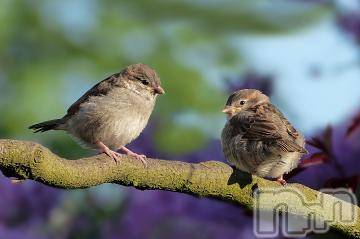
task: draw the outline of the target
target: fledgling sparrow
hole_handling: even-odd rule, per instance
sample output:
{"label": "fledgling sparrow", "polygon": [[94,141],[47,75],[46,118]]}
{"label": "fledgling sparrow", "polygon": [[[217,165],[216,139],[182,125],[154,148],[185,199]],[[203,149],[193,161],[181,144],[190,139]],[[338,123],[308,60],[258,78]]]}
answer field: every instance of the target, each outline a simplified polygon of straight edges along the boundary
{"label": "fledgling sparrow", "polygon": [[120,150],[126,154],[137,158],[146,164],[145,160],[146,156],[137,154],[126,148],[125,146],[139,136],[142,131],[145,127],[153,110],[157,96],[164,93],[161,84],[160,79],[154,70],[145,64],[135,64],[127,67],[119,73],[116,73],[108,77],[94,86],[81,97],[67,110],[67,114],[63,118],[46,121],[28,127],[36,132],[42,132],[50,130],[64,130],[79,140],[82,145],[99,150],[100,153],[105,153],[116,161],[120,155],[116,150]]}
{"label": "fledgling sparrow", "polygon": [[232,164],[237,168],[241,170],[261,177],[275,179],[283,185],[287,184],[283,177],[284,174],[289,172],[297,166],[302,155],[307,153],[304,138],[291,124],[277,108],[273,106],[268,97],[260,91],[253,89],[244,89],[235,92],[229,96],[225,107],[222,112],[226,113],[228,117],[227,122],[222,132],[221,139],[223,152],[228,162]]}

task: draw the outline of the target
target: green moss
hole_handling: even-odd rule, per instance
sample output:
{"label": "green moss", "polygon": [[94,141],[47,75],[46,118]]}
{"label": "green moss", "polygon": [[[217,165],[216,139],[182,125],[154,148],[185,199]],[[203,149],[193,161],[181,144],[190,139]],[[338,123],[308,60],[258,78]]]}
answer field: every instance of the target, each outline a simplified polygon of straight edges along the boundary
{"label": "green moss", "polygon": [[[152,189],[159,189],[184,193],[199,197],[208,197],[236,204],[248,209],[253,208],[253,187],[265,188],[272,187],[280,187],[277,183],[235,171],[223,163],[214,161],[210,161],[197,164],[190,164],[182,162],[148,159],[150,167],[145,168],[136,159],[124,158],[121,164],[111,163],[106,157],[102,158],[97,157],[75,160],[64,160],[53,154],[48,150],[36,144],[29,142],[10,140],[0,140],[0,171],[11,170],[20,177],[27,178],[41,182],[50,186],[70,189],[90,187],[104,183],[113,182],[126,186],[131,185],[141,190]],[[360,237],[360,222],[354,225],[334,224],[331,228],[343,234]],[[300,184],[291,184],[287,186],[300,190],[308,200],[315,199],[319,193]],[[308,215],[310,209],[302,205],[297,205],[294,201],[293,212],[300,216]],[[327,212],[316,212],[322,215],[328,216]]]}

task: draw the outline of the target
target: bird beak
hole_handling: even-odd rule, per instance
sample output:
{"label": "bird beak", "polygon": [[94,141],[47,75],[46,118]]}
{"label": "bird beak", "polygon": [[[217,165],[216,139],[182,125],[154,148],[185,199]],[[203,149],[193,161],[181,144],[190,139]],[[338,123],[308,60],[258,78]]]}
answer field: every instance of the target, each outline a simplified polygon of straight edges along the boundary
{"label": "bird beak", "polygon": [[165,93],[164,89],[160,86],[156,86],[155,88],[154,86],[154,93],[157,94],[164,94]]}
{"label": "bird beak", "polygon": [[221,111],[224,113],[228,115],[232,115],[236,112],[235,111],[234,107],[229,106],[225,106],[225,108]]}

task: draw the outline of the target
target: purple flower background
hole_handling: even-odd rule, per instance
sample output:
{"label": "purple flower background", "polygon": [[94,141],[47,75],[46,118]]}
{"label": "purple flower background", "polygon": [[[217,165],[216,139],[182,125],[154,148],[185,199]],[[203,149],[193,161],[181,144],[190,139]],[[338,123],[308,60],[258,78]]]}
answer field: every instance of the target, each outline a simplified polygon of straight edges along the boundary
{"label": "purple flower background", "polygon": [[[64,102],[51,100],[55,98],[65,98],[66,104],[90,82],[72,81],[73,75],[83,77],[80,69],[85,68],[89,75],[98,73],[94,68],[110,70],[119,65],[125,65],[138,60],[136,50],[120,61],[111,55],[126,54],[115,49],[109,49],[98,43],[106,36],[114,46],[121,40],[111,40],[113,31],[128,29],[132,41],[139,41],[139,48],[146,44],[159,45],[158,57],[145,57],[140,60],[159,66],[161,72],[177,80],[166,88],[175,96],[166,102],[159,101],[161,112],[155,112],[144,132],[129,148],[152,157],[193,162],[212,160],[225,162],[220,145],[219,136],[206,129],[196,129],[196,120],[187,128],[202,142],[194,148],[189,147],[175,152],[167,150],[159,134],[176,125],[167,124],[181,112],[185,114],[200,111],[209,122],[221,114],[208,109],[212,104],[219,106],[218,102],[211,99],[218,97],[224,102],[229,93],[241,88],[256,88],[271,96],[279,92],[279,76],[270,71],[261,71],[252,67],[250,63],[242,64],[243,71],[221,74],[229,69],[223,65],[232,65],[233,52],[223,55],[216,53],[216,66],[209,60],[211,55],[203,38],[192,31],[181,29],[183,22],[175,22],[175,29],[180,29],[175,41],[190,41],[197,39],[193,45],[176,49],[179,56],[169,64],[173,46],[168,43],[171,30],[166,14],[159,24],[156,16],[141,15],[146,19],[137,20],[143,25],[132,24],[130,31],[126,25],[132,18],[112,24],[119,16],[111,11],[112,3],[116,9],[115,1],[105,7],[95,0],[85,4],[91,11],[97,6],[101,9],[107,9],[112,17],[107,22],[112,28],[103,27],[96,33],[91,30],[96,24],[92,22],[91,17],[77,12],[64,12],[68,18],[45,21],[44,38],[49,37],[42,49],[34,51],[32,47],[37,41],[35,30],[20,34],[27,29],[37,29],[40,19],[48,19],[51,6],[46,5],[40,15],[33,1],[19,1],[14,8],[19,6],[26,14],[20,12],[14,17],[23,28],[8,32],[13,38],[11,47],[7,47],[0,41],[1,52],[0,65],[0,110],[6,112],[0,122],[0,137],[5,138],[16,138],[32,140],[44,140],[51,149],[71,158],[77,158],[90,152],[81,150],[65,136],[55,137],[56,133],[44,134],[36,138],[23,133],[28,118],[47,117],[53,109],[63,108]],[[0,239],[55,238],[126,238],[130,239],[147,238],[203,238],[209,239],[232,238],[254,238],[251,213],[228,203],[171,192],[159,191],[144,191],[113,185],[107,185],[81,190],[62,190],[52,188],[30,181],[13,185],[9,179],[0,175]],[[324,126],[305,135],[309,141],[314,138],[328,147],[319,148],[308,145],[309,154],[304,159],[299,169],[289,175],[288,182],[296,182],[315,189],[327,187],[347,187],[359,195],[360,149],[360,129],[354,120],[360,112],[360,108],[346,114],[340,123]],[[309,6],[331,8],[331,21],[345,40],[352,42],[354,51],[359,51],[360,29],[360,11],[343,9],[330,1],[293,1],[305,8]],[[222,89],[216,91],[203,82],[197,83],[198,76],[192,68],[218,66],[221,83],[215,86]],[[55,66],[65,72],[66,83],[71,86],[64,87],[48,76],[54,66],[44,64],[36,65],[37,61],[43,58],[47,61],[60,61]],[[151,27],[163,24],[163,37],[158,42],[151,38],[146,21],[153,21]],[[71,60],[63,62],[52,57],[64,58],[80,53],[80,60],[73,64],[78,72],[66,74],[65,64],[72,66]],[[182,57],[188,51],[196,67],[183,67],[180,73],[171,63],[179,61],[187,63]],[[309,66],[313,85],[317,85],[325,73],[315,64]],[[21,64],[25,75],[31,75],[30,80],[6,81],[2,79],[22,78],[17,71]],[[215,28],[210,24],[209,29],[202,25],[205,38],[213,40],[217,36],[212,34]],[[70,93],[64,97],[57,97],[45,86],[61,89]],[[42,94],[49,102],[35,113],[29,109],[43,102],[45,98],[35,98]],[[272,26],[253,22],[254,33],[266,26],[273,31],[277,22]],[[204,91],[204,98],[194,93],[192,84]],[[71,40],[73,44],[51,43],[56,38],[64,38],[66,43]],[[34,101],[19,103],[12,99],[26,97]],[[65,28],[64,34],[57,34],[51,27]],[[204,11],[203,17],[211,21],[212,11]],[[202,23],[196,14],[191,20],[197,23]],[[216,43],[209,41],[215,46],[224,44],[225,40]],[[93,18],[101,18],[108,15],[97,14]],[[94,66],[88,63],[90,59],[96,59]],[[192,12],[185,7],[178,12]],[[70,52],[63,52],[61,47],[68,47]],[[31,79],[42,81],[35,86]],[[70,28],[67,24],[73,18],[75,19]],[[30,95],[31,89],[38,90],[36,94]],[[130,10],[133,5],[123,2]],[[204,47],[197,50],[196,43]],[[204,64],[196,64],[199,58]],[[310,157],[316,153],[322,157]],[[354,126],[349,134],[350,124]],[[174,146],[179,141],[171,141]],[[165,10],[166,3],[161,3]],[[353,67],[358,68],[358,61]],[[85,41],[89,38],[95,42]],[[84,22],[85,17],[90,23]],[[6,38],[0,34],[0,39]]]}

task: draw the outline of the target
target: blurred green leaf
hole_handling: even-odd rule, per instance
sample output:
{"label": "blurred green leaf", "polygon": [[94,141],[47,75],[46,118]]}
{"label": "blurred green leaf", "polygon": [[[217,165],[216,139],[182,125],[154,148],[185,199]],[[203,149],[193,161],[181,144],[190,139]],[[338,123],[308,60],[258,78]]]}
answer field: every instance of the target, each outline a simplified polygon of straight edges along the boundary
{"label": "blurred green leaf", "polygon": [[205,137],[203,132],[196,128],[188,127],[184,127],[176,125],[170,123],[160,125],[162,130],[157,131],[155,135],[155,139],[156,147],[162,150],[164,153],[179,154],[190,152],[204,145],[206,141],[206,137]]}
{"label": "blurred green leaf", "polygon": [[[240,50],[235,48],[229,40],[232,36],[250,33],[273,34],[292,32],[314,23],[327,13],[328,9],[322,5],[301,4],[287,1],[225,1],[220,4],[215,2],[191,1],[140,0],[136,1],[33,1],[17,0],[0,2],[0,63],[1,83],[6,89],[0,90],[0,110],[2,114],[0,121],[0,135],[8,137],[24,137],[30,139],[43,139],[46,143],[66,156],[77,156],[90,151],[82,150],[71,140],[58,132],[34,136],[26,127],[32,123],[62,116],[69,105],[96,82],[132,63],[143,62],[155,68],[161,77],[166,94],[160,97],[153,116],[165,121],[166,129],[157,134],[159,144],[174,152],[183,152],[194,149],[203,143],[206,136],[203,130],[190,123],[180,125],[175,124],[177,117],[190,111],[202,116],[209,114],[217,114],[227,95],[219,87],[223,79],[219,78],[217,83],[206,78],[208,73],[216,69],[237,69],[243,61]],[[187,138],[186,143],[181,143],[182,138]]]}

